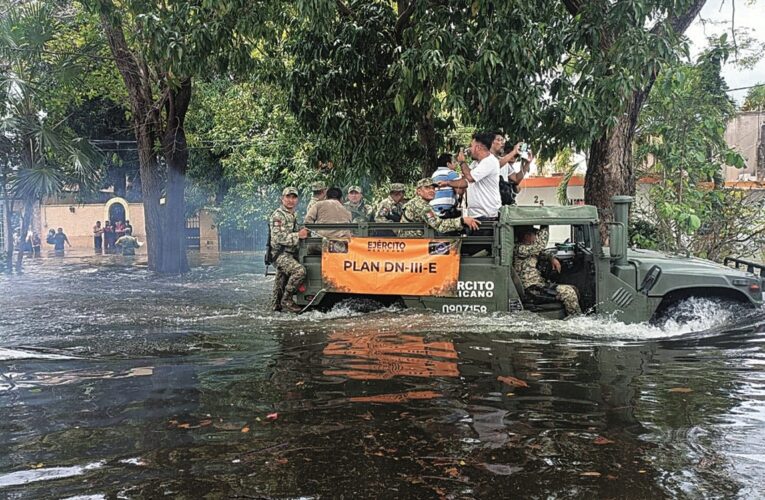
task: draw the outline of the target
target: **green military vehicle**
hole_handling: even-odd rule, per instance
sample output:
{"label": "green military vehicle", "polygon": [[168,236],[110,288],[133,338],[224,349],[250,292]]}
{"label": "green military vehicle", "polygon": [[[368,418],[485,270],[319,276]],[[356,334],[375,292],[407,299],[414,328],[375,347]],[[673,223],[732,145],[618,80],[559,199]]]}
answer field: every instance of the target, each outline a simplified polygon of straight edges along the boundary
{"label": "green military vehicle", "polygon": [[[326,308],[350,297],[367,297],[385,305],[398,304],[410,308],[429,309],[445,313],[470,313],[485,314],[501,311],[528,310],[552,319],[565,317],[563,306],[554,300],[540,301],[526,296],[512,265],[516,227],[533,225],[557,227],[557,232],[565,231],[567,240],[548,249],[562,262],[562,272],[545,274],[551,281],[573,285],[578,289],[581,308],[588,313],[610,315],[623,322],[630,323],[657,320],[672,306],[691,297],[719,298],[753,306],[762,305],[761,277],[762,266],[732,258],[736,265],[744,263],[748,270],[743,271],[702,259],[638,249],[628,249],[627,221],[632,197],[618,196],[613,199],[615,221],[609,225],[610,248],[602,245],[597,210],[592,206],[503,206],[490,235],[443,237],[423,225],[365,223],[306,226],[312,230],[347,230],[371,249],[395,250],[409,241],[395,235],[415,228],[421,231],[420,240],[428,240],[432,254],[441,245],[459,242],[458,281],[435,292],[420,292],[408,295],[397,292],[397,283],[407,286],[416,285],[420,274],[401,275],[380,291],[373,293],[353,285],[337,285],[337,280],[354,271],[365,271],[370,281],[383,280],[386,269],[373,263],[349,264],[339,268],[327,266],[328,251],[347,251],[348,239],[325,239],[323,252],[316,251],[322,244],[322,237],[311,237],[301,242],[298,259],[308,271],[305,283],[295,301],[307,308]],[[412,264],[412,274],[423,266]]]}

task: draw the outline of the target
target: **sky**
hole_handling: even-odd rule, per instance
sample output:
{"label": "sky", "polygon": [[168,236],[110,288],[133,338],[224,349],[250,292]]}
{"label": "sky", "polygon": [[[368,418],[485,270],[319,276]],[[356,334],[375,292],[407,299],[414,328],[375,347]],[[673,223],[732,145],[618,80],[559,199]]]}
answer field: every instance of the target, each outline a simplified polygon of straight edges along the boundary
{"label": "sky", "polygon": [[[726,31],[730,40],[731,23],[734,4],[736,13],[733,18],[736,28],[749,28],[751,36],[761,43],[765,42],[765,0],[707,0],[699,16],[685,33],[691,41],[691,53],[694,57],[706,47],[707,36],[720,35]],[[730,60],[724,67],[722,73],[730,89],[748,86],[758,83],[765,83],[765,58],[762,58],[753,69],[743,69],[738,67]],[[733,91],[730,95],[739,103],[744,100],[747,90]]]}

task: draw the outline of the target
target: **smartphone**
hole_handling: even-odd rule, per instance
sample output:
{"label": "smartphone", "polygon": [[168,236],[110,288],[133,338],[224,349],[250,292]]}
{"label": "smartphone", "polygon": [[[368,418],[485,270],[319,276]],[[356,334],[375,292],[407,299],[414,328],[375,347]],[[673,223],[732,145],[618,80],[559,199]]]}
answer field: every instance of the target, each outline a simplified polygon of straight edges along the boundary
{"label": "smartphone", "polygon": [[529,144],[524,142],[523,144],[522,142],[519,148],[520,157],[523,161],[524,160],[528,161],[529,157]]}

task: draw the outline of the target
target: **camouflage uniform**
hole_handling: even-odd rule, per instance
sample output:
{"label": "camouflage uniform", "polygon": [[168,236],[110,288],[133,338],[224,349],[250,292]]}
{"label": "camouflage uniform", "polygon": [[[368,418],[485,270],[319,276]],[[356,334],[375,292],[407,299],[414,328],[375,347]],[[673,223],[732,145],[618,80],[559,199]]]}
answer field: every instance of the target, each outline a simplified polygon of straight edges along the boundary
{"label": "camouflage uniform", "polygon": [[276,274],[271,304],[273,310],[279,311],[285,303],[289,303],[306,276],[306,269],[295,259],[298,249],[298,226],[295,213],[282,206],[274,211],[270,219],[270,225],[272,252],[272,259],[275,255],[274,263]]}
{"label": "camouflage uniform", "polygon": [[[439,233],[460,232],[463,227],[461,218],[446,219],[442,219],[436,215],[429,203],[420,196],[416,197],[404,205],[401,222],[410,223],[425,223]],[[413,237],[422,236],[422,231],[418,230],[409,230],[405,231],[401,231],[400,236],[405,237]]]}
{"label": "camouflage uniform", "polygon": [[352,222],[357,223],[361,221],[368,221],[369,211],[363,199],[358,205],[355,205],[350,202],[345,202],[344,207],[350,211],[352,215]]}
{"label": "camouflage uniform", "polygon": [[[544,288],[548,286],[537,266],[540,255],[544,257],[549,257],[543,253],[549,239],[549,229],[546,225],[538,231],[534,244],[516,243],[514,251],[514,268],[525,290],[534,287]],[[578,300],[578,296],[575,286],[563,284],[553,284],[556,300],[562,302],[568,315],[582,313]]]}
{"label": "camouflage uniform", "polygon": [[321,198],[317,198],[316,196],[312,196],[307,205],[306,210],[306,214],[316,202],[326,199],[326,191],[327,187],[325,183],[321,182],[316,182],[312,184],[311,188],[313,192],[318,191],[325,191],[325,195]]}
{"label": "camouflage uniform", "polygon": [[[400,222],[402,217],[403,211],[404,201],[396,203],[391,196],[389,196],[378,203],[374,211],[374,222]],[[390,192],[404,192],[404,185],[399,183],[395,183],[391,185]]]}

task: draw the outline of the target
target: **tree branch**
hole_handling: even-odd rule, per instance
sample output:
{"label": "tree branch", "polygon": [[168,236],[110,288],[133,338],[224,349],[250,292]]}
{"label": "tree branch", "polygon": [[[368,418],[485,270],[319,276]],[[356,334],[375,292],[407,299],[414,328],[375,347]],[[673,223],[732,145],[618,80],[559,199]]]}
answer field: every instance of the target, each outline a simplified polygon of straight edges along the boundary
{"label": "tree branch", "polygon": [[343,0],[336,0],[336,3],[338,11],[343,15],[349,17],[353,17],[353,12]]}
{"label": "tree branch", "polygon": [[562,0],[562,4],[563,3],[566,9],[572,16],[576,16],[580,12],[581,8],[581,0]]}
{"label": "tree branch", "polygon": [[[404,29],[409,25],[409,21],[414,11],[416,6],[417,0],[413,0],[407,3],[409,4],[404,8],[403,13],[401,10],[395,25],[394,29],[394,33],[397,41],[401,41],[402,34]],[[398,4],[401,6],[404,2],[399,0]]]}

